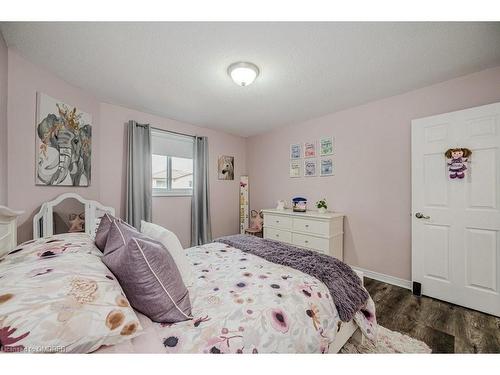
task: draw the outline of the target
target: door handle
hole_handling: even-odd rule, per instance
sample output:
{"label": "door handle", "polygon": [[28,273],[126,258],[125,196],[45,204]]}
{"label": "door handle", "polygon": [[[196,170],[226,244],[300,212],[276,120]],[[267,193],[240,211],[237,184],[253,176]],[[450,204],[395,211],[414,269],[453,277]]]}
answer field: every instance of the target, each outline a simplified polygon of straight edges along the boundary
{"label": "door handle", "polygon": [[425,215],[420,212],[417,212],[415,215],[416,218],[421,219],[430,219],[430,216]]}

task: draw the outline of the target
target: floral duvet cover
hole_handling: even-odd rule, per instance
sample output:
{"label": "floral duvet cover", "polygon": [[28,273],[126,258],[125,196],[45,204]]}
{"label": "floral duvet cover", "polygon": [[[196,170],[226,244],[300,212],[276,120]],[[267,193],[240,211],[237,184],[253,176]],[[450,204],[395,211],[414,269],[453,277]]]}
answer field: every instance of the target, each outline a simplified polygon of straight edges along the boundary
{"label": "floral duvet cover", "polygon": [[[277,265],[258,257],[221,243],[211,243],[206,245],[190,248],[185,251],[191,263],[196,281],[190,292],[194,320],[169,325],[142,321],[149,337],[140,336],[125,345],[101,350],[103,352],[143,352],[190,353],[326,353],[333,342],[342,323],[326,286],[315,278],[288,267]],[[373,301],[369,299],[367,308],[373,312],[372,320],[366,320],[361,312],[354,319],[366,336],[373,338],[376,332]]]}
{"label": "floral duvet cover", "polygon": [[103,345],[113,345],[126,341],[135,336],[142,330],[138,318],[113,275],[101,261],[102,254],[87,234],[64,234],[40,239],[22,244],[0,259],[0,352],[71,352],[84,353],[94,351]]}
{"label": "floral duvet cover", "polygon": [[[221,353],[327,353],[342,324],[328,290],[325,285],[315,278],[288,267],[278,265],[224,244],[214,243],[187,249],[186,254],[190,261],[196,282],[189,290],[194,319],[174,324],[154,323],[131,308],[117,281],[100,259],[102,254],[86,234],[65,234],[42,239],[21,245],[0,260],[0,345],[3,351],[37,351],[90,352],[100,348],[97,352]],[[366,336],[373,338],[377,329],[374,316],[368,320],[358,313],[354,319]],[[369,299],[367,308],[373,309],[373,302]]]}

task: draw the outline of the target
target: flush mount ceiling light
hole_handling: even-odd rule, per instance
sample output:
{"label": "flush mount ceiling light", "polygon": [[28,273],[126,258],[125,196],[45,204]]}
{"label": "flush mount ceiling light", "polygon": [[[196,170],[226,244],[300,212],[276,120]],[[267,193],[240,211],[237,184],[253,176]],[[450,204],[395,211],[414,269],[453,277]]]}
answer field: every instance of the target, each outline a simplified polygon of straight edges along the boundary
{"label": "flush mount ceiling light", "polygon": [[247,86],[254,82],[259,74],[259,68],[255,64],[248,62],[237,62],[230,65],[227,70],[228,74],[237,85],[242,86]]}

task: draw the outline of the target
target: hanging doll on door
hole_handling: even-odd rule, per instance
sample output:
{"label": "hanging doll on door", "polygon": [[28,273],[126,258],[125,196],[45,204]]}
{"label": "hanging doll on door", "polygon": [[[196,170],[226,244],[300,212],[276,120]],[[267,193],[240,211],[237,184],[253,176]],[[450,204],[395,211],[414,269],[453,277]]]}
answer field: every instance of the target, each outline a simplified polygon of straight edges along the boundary
{"label": "hanging doll on door", "polygon": [[452,179],[458,178],[459,179],[464,179],[465,175],[469,161],[470,156],[472,153],[472,151],[466,148],[454,148],[446,150],[445,154],[447,159],[447,164],[449,173],[449,177]]}

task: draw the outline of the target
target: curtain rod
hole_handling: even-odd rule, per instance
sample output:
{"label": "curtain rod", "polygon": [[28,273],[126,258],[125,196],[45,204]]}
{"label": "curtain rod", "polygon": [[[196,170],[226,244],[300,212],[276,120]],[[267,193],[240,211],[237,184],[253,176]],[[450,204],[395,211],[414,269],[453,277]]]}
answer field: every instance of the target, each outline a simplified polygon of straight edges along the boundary
{"label": "curtain rod", "polygon": [[[183,136],[194,138],[197,136],[195,135],[193,135],[179,132],[168,130],[163,129],[154,127],[149,125],[152,130],[154,130],[171,133]],[[136,126],[144,127],[149,126],[144,124],[135,123]]]}

